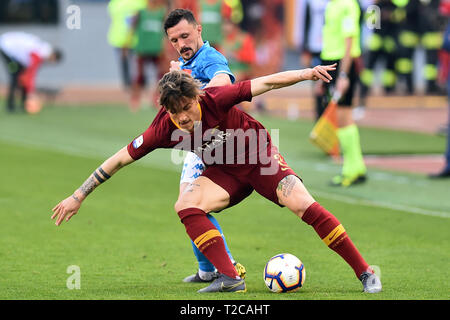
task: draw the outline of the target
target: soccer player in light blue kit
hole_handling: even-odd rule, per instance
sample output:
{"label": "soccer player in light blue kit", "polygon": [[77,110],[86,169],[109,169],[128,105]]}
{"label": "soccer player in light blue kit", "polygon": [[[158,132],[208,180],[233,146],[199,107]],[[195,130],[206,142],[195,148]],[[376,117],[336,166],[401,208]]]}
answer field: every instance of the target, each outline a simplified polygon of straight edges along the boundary
{"label": "soccer player in light blue kit", "polygon": [[[236,79],[228,67],[228,63],[225,57],[215,49],[211,47],[207,41],[203,42],[201,34],[202,30],[202,26],[198,24],[191,11],[184,9],[174,9],[167,17],[164,24],[164,28],[170,42],[180,55],[179,61],[171,61],[170,71],[181,69],[191,74],[191,76],[200,81],[204,87],[220,86],[232,84]],[[202,160],[193,153],[188,153],[184,162],[180,182],[180,196],[186,190],[193,181],[201,175],[205,168]],[[198,272],[185,278],[183,282],[212,282],[217,276],[214,265],[202,254],[192,241],[191,241],[194,252],[199,264],[199,268]],[[220,232],[224,241],[227,252],[231,260],[234,264],[239,275],[244,279],[246,270],[242,265],[234,260],[227,245],[220,226],[217,220],[212,215],[208,214],[208,218]]]}

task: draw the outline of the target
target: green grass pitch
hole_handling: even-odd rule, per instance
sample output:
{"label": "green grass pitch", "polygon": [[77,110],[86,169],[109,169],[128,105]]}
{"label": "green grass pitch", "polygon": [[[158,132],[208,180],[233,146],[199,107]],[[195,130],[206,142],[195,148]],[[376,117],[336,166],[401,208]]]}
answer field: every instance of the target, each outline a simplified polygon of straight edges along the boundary
{"label": "green grass pitch", "polygon": [[[287,210],[278,207],[255,193],[237,206],[216,215],[221,224],[234,257],[247,267],[247,294],[196,294],[203,285],[184,284],[180,280],[197,269],[185,229],[172,208],[177,197],[180,167],[170,162],[170,150],[157,151],[121,171],[94,192],[84,203],[79,214],[58,228],[50,218],[53,206],[73,192],[101,162],[130,141],[147,127],[156,112],[148,109],[132,115],[124,107],[94,106],[90,107],[47,107],[37,116],[0,114],[0,299],[153,299],[164,300],[241,299],[245,300],[402,299],[450,299],[450,257],[450,212],[449,181],[431,181],[422,175],[370,169],[368,184],[347,189],[335,189],[326,184],[340,168],[309,143],[307,136],[313,124],[308,121],[290,121],[265,117],[259,118],[269,129],[279,129],[280,150],[289,164],[304,180],[307,187],[319,202],[338,217],[367,261],[380,268],[383,292],[376,295],[363,294],[361,285],[350,268],[340,257],[325,246],[312,229]],[[360,133],[365,154],[444,153],[445,138],[422,134],[363,128]],[[306,280],[303,288],[292,294],[272,294],[265,287],[262,276],[265,263],[272,255],[288,252],[300,257],[306,268]],[[80,267],[80,289],[68,290],[66,283],[71,274],[66,271],[72,265]]]}

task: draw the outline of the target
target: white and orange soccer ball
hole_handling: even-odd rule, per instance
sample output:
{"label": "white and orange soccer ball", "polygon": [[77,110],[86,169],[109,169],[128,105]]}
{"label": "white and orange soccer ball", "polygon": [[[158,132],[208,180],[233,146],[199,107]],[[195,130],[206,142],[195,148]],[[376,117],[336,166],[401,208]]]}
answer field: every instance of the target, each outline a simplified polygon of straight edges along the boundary
{"label": "white and orange soccer ball", "polygon": [[281,253],[270,258],[265,267],[264,272],[264,280],[266,285],[269,290],[276,293],[293,292],[302,287],[306,277],[305,268],[302,262],[294,255],[287,253]]}

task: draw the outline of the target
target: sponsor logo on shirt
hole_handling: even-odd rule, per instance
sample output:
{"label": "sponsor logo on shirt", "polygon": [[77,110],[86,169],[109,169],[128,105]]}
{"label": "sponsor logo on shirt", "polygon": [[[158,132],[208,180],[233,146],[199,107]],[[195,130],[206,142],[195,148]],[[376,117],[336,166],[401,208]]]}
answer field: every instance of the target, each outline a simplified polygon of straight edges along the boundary
{"label": "sponsor logo on shirt", "polygon": [[139,148],[143,143],[143,135],[140,136],[134,140],[132,144],[135,149]]}

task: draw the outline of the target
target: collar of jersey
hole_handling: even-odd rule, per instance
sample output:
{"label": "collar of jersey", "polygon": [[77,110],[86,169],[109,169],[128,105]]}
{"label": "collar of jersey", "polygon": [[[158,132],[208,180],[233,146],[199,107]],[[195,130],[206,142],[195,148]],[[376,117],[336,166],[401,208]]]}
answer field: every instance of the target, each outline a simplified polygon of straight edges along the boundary
{"label": "collar of jersey", "polygon": [[[176,120],[175,122],[169,114],[169,117],[172,122],[176,127],[184,132],[185,132],[189,133],[190,132],[186,130],[181,128],[176,122]],[[197,108],[199,109],[200,115],[200,122],[202,118],[202,111],[200,105],[200,103],[197,103]]]}

